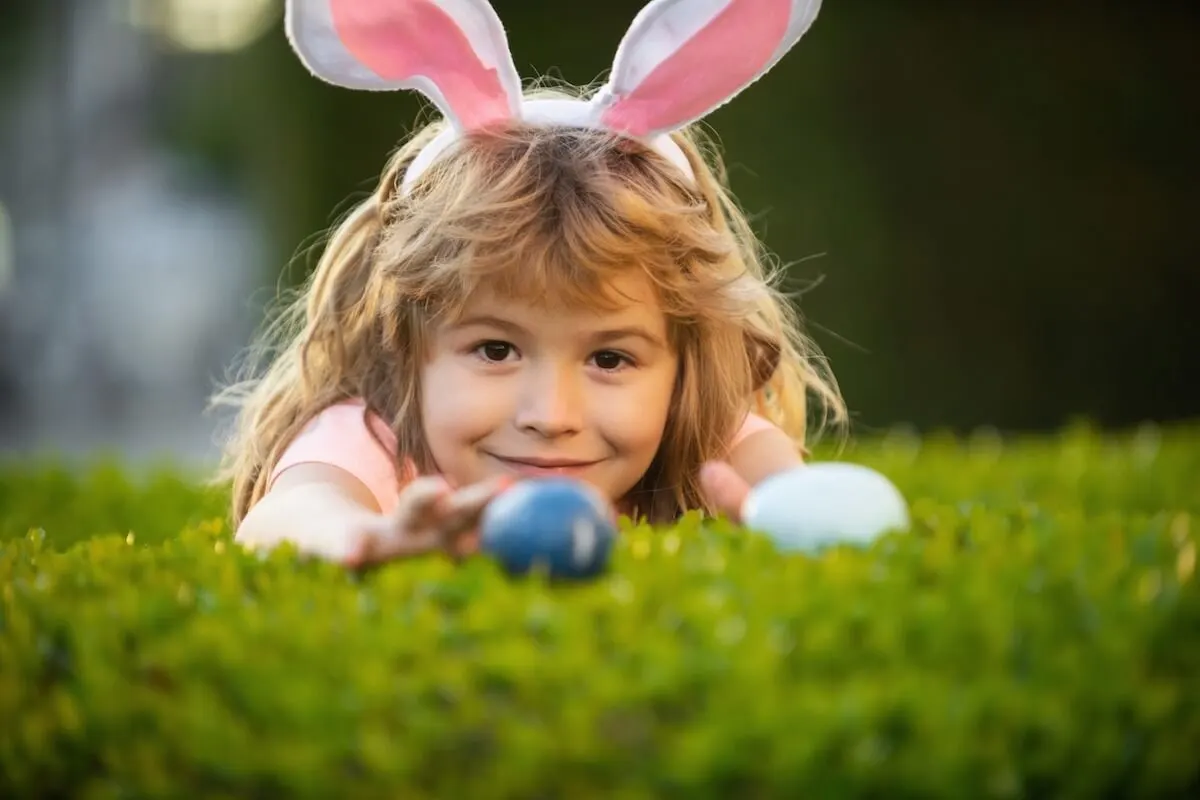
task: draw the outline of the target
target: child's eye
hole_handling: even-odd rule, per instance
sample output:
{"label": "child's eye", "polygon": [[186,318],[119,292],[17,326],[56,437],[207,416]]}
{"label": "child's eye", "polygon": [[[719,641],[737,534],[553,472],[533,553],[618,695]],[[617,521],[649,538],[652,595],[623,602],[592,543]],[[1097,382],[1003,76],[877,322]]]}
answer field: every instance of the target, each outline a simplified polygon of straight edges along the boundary
{"label": "child's eye", "polygon": [[593,356],[596,366],[604,371],[615,371],[632,364],[632,360],[623,354],[615,351],[600,351]]}
{"label": "child's eye", "polygon": [[514,348],[510,343],[499,341],[490,341],[479,344],[474,351],[487,361],[497,363],[505,361],[507,357],[513,353]]}

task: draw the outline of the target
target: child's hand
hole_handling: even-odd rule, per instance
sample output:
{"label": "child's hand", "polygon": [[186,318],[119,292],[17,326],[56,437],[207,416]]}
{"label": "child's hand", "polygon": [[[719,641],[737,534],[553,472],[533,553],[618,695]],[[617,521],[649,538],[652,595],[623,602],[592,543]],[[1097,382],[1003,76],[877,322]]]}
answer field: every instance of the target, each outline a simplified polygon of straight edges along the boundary
{"label": "child's hand", "polygon": [[414,479],[401,491],[396,508],[390,514],[381,516],[364,534],[347,558],[347,564],[355,567],[394,559],[443,552],[458,558],[467,555],[477,547],[476,528],[483,510],[492,499],[511,484],[511,478],[500,477],[455,490],[441,477],[428,476]]}
{"label": "child's hand", "polygon": [[741,510],[751,489],[750,485],[728,462],[714,461],[705,464],[701,469],[700,478],[702,488],[718,512],[722,513],[735,523],[741,523]]}
{"label": "child's hand", "polygon": [[748,436],[731,451],[726,461],[709,461],[703,465],[699,476],[703,492],[718,513],[722,513],[735,523],[742,523],[742,510],[753,487],[771,476],[804,465],[803,447],[798,447],[792,439],[777,427],[769,426]]}

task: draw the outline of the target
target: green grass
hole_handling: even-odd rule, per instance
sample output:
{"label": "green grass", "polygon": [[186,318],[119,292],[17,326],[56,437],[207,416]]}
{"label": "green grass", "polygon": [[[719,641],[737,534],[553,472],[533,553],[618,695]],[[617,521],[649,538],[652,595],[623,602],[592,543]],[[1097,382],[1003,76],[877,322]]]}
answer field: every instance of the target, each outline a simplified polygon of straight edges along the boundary
{"label": "green grass", "polygon": [[795,797],[1066,798],[1185,797],[1200,792],[1200,604],[1196,562],[1200,533],[1200,426],[1102,434],[1080,425],[1053,437],[1021,439],[891,436],[859,443],[840,455],[889,474],[911,501],[915,527],[861,550],[834,549],[817,556],[777,554],[767,541],[724,524],[688,518],[669,531],[627,526],[607,577],[584,586],[509,579],[483,557],[457,568],[437,558],[398,563],[360,576],[280,550],[267,557],[244,553],[229,539],[224,496],[168,469],[136,482],[110,464],[75,474],[49,465],[8,465],[0,478],[0,797]]}

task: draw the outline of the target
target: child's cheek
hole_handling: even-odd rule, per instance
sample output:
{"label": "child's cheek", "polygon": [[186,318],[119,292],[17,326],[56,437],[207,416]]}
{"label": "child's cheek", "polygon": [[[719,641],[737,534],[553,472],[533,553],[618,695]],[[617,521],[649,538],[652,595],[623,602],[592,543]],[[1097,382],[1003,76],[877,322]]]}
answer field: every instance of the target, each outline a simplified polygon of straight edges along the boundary
{"label": "child's cheek", "polygon": [[653,375],[631,387],[607,394],[597,406],[597,413],[607,438],[629,457],[638,461],[644,461],[647,468],[660,446],[669,410],[672,383],[669,373],[662,376]]}
{"label": "child's cheek", "polygon": [[468,446],[485,438],[502,424],[505,411],[504,394],[496,384],[453,362],[435,360],[429,366],[424,376],[422,401],[425,433],[431,449],[440,462],[447,450]]}

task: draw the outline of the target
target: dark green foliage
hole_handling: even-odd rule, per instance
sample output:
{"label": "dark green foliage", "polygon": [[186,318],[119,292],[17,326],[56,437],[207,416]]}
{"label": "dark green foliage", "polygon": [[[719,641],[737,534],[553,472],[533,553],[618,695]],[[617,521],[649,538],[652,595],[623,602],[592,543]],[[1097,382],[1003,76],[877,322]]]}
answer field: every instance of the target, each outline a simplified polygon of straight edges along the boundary
{"label": "dark green foliage", "polygon": [[1200,536],[1200,430],[1179,428],[1112,438],[1080,427],[1053,439],[1022,441],[896,437],[858,445],[842,457],[877,466],[891,476],[913,501],[915,530],[884,538],[868,550],[835,549],[818,556],[778,556],[767,541],[720,523],[689,518],[670,531],[627,526],[609,576],[583,587],[509,580],[483,558],[457,568],[437,558],[399,563],[361,575],[298,559],[284,548],[266,557],[240,551],[223,520],[224,498],[166,472],[141,485],[107,469],[76,477],[46,469],[30,476],[12,467],[0,481],[0,797],[802,797],[1067,798],[1184,797],[1200,788],[1200,595],[1195,563]]}

